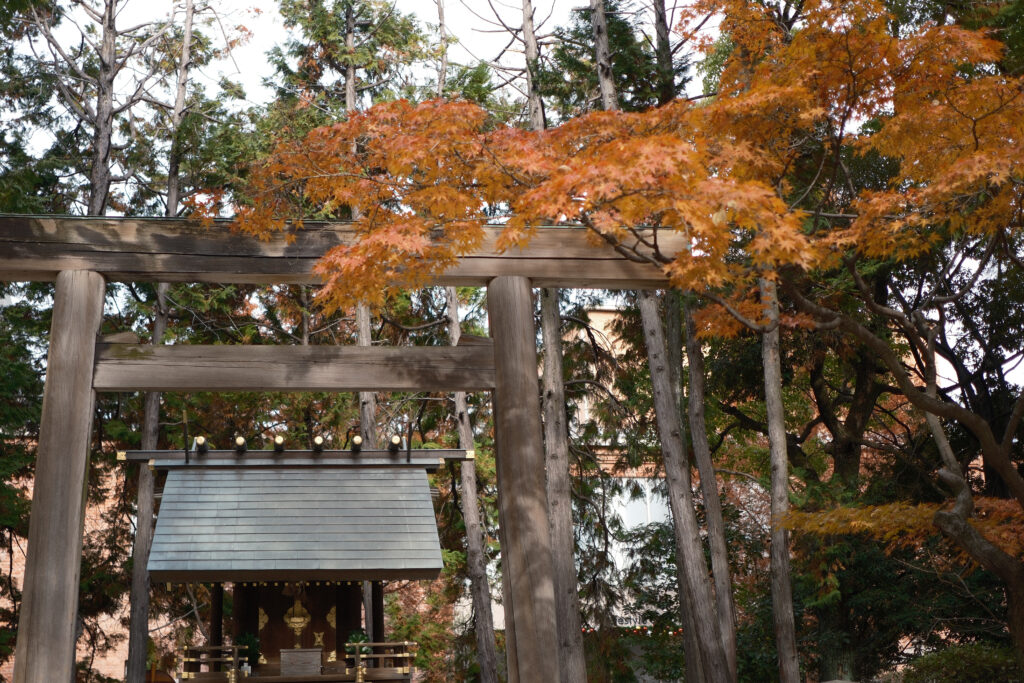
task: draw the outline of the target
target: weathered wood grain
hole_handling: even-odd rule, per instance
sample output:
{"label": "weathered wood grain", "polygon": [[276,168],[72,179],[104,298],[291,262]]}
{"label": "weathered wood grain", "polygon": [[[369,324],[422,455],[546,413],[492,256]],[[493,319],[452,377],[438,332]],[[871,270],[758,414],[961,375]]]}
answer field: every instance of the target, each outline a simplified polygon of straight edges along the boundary
{"label": "weathered wood grain", "polygon": [[545,461],[542,439],[531,284],[528,279],[519,277],[498,277],[488,285],[488,307],[491,333],[495,340],[496,379],[495,402],[496,459],[500,523],[505,527],[502,539],[502,557],[509,579],[514,619],[515,657],[520,681],[556,681],[560,678],[555,646],[557,633],[551,547],[545,489]]}
{"label": "weathered wood grain", "polygon": [[146,345],[102,344],[97,347],[93,385],[96,391],[364,391],[469,391],[490,390],[494,385],[493,347],[486,345],[453,347],[232,346],[177,345],[157,347]]}
{"label": "weathered wood grain", "polygon": [[94,395],[92,388],[92,359],[103,308],[104,280],[95,272],[62,272],[57,278],[35,476],[24,584],[16,650],[14,680],[18,683],[49,683],[73,680],[76,635],[75,631],[81,558],[85,481],[91,436]]}
{"label": "weathered wood grain", "polygon": [[[319,283],[311,268],[318,258],[334,245],[351,243],[356,234],[346,223],[306,223],[303,229],[262,241],[232,231],[228,221],[217,222],[209,229],[181,219],[0,215],[0,280],[54,280],[58,271],[79,269],[94,270],[114,281],[186,281],[260,284],[267,283]],[[498,253],[495,246],[500,228],[490,227],[483,245],[439,278],[435,284],[484,286],[492,277],[509,275],[529,277],[535,286],[618,288],[662,287],[667,281],[657,266],[627,260],[608,246],[589,244],[585,228],[563,226],[541,227],[526,248]],[[683,237],[665,229],[656,235],[661,251],[671,256],[683,248]]]}

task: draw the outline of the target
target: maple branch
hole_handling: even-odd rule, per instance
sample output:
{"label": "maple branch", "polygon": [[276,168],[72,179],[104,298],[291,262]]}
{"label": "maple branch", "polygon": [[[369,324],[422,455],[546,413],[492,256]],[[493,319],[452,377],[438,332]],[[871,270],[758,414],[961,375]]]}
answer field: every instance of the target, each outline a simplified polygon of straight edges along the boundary
{"label": "maple branch", "polygon": [[[838,316],[841,320],[839,329],[859,340],[879,357],[893,375],[901,392],[914,405],[925,413],[958,421],[978,439],[985,462],[998,473],[1019,503],[1024,507],[1024,480],[1010,460],[1007,452],[996,439],[991,427],[983,417],[957,404],[929,394],[913,383],[901,359],[889,344],[847,314],[840,313],[810,301],[785,277],[782,281],[783,289],[802,311],[831,320]],[[932,362],[928,371],[934,371],[934,363]]]}
{"label": "maple branch", "polygon": [[[951,295],[941,297],[936,296],[937,290],[918,308],[926,308],[935,306],[939,306],[957,301],[969,292],[979,280],[983,272],[995,250],[997,241],[994,237],[990,241],[976,269],[974,274],[966,284],[959,290]],[[965,253],[964,260],[967,258]]]}
{"label": "maple branch", "polygon": [[435,327],[441,325],[445,325],[449,322],[447,318],[437,320],[414,326],[407,326],[385,316],[381,316],[382,320],[386,323],[400,330],[409,332],[418,331]]}
{"label": "maple branch", "polygon": [[635,247],[631,249],[623,244],[613,236],[609,235],[597,228],[592,219],[589,215],[583,214],[580,219],[582,224],[599,236],[607,243],[618,253],[628,260],[640,263],[649,263],[661,268],[665,265],[653,256],[638,252]]}
{"label": "maple branch", "polygon": [[749,319],[732,306],[728,301],[721,297],[708,291],[697,293],[697,294],[714,302],[726,309],[734,318],[745,326],[754,331],[763,334],[773,331],[779,325],[778,320],[768,325],[762,325]]}
{"label": "maple branch", "polygon": [[[819,416],[806,425],[800,435],[791,434],[787,429],[785,433],[787,459],[795,466],[805,471],[809,480],[818,481],[818,476],[809,463],[809,459],[803,450],[802,445],[810,435],[814,427],[822,421]],[[718,401],[719,409],[724,413],[733,416],[742,428],[768,436],[768,425],[751,417],[735,406],[725,401]]]}
{"label": "maple branch", "polygon": [[[919,327],[920,320],[915,324],[908,315],[903,312],[877,302],[869,287],[856,267],[856,256],[844,258],[844,262],[860,294],[860,298],[865,302],[871,311],[896,321],[904,331],[904,335],[916,353],[925,353],[918,336],[919,332],[923,336],[928,333]],[[901,296],[902,292],[897,292],[897,296]]]}
{"label": "maple branch", "polygon": [[1014,558],[1001,550],[987,539],[967,521],[974,507],[970,491],[962,477],[942,469],[939,473],[939,478],[954,491],[956,501],[952,510],[941,510],[935,513],[932,521],[940,531],[968,553],[972,559],[1017,590],[1024,584],[1024,566]]}
{"label": "maple branch", "polygon": [[[822,158],[814,177],[807,185],[803,193],[789,205],[788,209],[791,211],[801,204],[802,202],[815,187],[819,178],[825,167],[828,155],[822,153]],[[781,189],[781,185],[785,178],[784,174],[781,174],[777,185],[777,189]]]}
{"label": "maple branch", "polygon": [[724,443],[726,438],[731,431],[736,428],[741,426],[740,421],[734,420],[719,433],[717,443],[712,447],[709,448],[712,455],[716,454]]}
{"label": "maple branch", "polygon": [[763,482],[754,476],[748,473],[736,470],[724,468],[715,468],[714,471],[716,474],[720,474],[740,477],[748,480],[755,484],[762,492],[767,493]]}
{"label": "maple branch", "polygon": [[1005,254],[1010,261],[1020,269],[1024,270],[1024,260],[1022,260],[1020,256],[1014,253],[1009,239],[1004,235],[1001,240]]}

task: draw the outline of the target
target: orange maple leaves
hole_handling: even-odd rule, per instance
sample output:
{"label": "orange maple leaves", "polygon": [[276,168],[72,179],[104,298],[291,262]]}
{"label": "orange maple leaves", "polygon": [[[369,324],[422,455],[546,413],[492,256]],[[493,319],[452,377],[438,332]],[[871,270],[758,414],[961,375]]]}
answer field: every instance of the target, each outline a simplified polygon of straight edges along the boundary
{"label": "orange maple leaves", "polygon": [[[239,210],[239,225],[257,235],[283,227],[285,218],[356,216],[357,242],[330,251],[319,264],[327,304],[340,307],[358,300],[377,303],[397,288],[421,285],[481,244],[485,223],[501,224],[499,249],[522,245],[542,223],[580,223],[591,229],[597,241],[636,246],[638,226],[661,226],[683,234],[688,250],[666,254],[650,243],[633,252],[664,266],[676,286],[699,291],[749,291],[751,283],[788,265],[808,269],[832,264],[837,256],[852,249],[874,257],[912,257],[959,230],[996,232],[1021,228],[1023,81],[991,69],[1001,45],[984,34],[955,27],[928,26],[905,35],[893,35],[891,18],[880,3],[868,0],[841,3],[807,2],[797,31],[789,29],[760,5],[736,0],[706,0],[697,9],[719,11],[736,46],[723,71],[718,96],[700,105],[681,101],[640,114],[593,113],[541,134],[495,124],[482,109],[466,102],[386,103],[310,134],[302,143],[282,144],[253,174],[254,205]],[[855,190],[844,164],[843,149],[896,162],[899,171],[872,190]],[[795,176],[795,166],[814,158],[817,171]]]}

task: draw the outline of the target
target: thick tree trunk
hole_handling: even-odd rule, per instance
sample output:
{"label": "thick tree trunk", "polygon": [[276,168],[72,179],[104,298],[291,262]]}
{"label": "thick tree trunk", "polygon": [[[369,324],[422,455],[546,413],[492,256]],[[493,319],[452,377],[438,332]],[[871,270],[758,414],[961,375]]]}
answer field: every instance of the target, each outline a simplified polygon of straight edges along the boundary
{"label": "thick tree trunk", "polygon": [[586,679],[586,664],[584,655],[574,550],[571,484],[563,370],[561,319],[558,307],[558,290],[544,288],[541,292],[541,317],[544,354],[542,386],[548,515],[550,525],[555,585],[555,605],[558,624],[558,643],[561,683],[583,683]]}
{"label": "thick tree trunk", "polygon": [[705,375],[703,351],[697,335],[696,325],[689,305],[684,301],[682,305],[686,329],[686,351],[689,374],[688,414],[694,455],[700,477],[709,539],[712,573],[715,589],[716,602],[723,647],[733,678],[737,677],[736,619],[722,506],[707,433],[705,414]]}
{"label": "thick tree trunk", "polygon": [[782,523],[789,510],[788,487],[788,465],[784,407],[782,401],[782,382],[779,334],[779,309],[775,283],[763,277],[759,282],[762,305],[770,330],[762,334],[762,350],[765,385],[766,412],[769,430],[771,477],[771,535],[770,560],[773,615],[780,679],[784,683],[798,683],[800,675],[796,648],[789,551],[789,533]]}
{"label": "thick tree trunk", "polygon": [[840,600],[839,604],[830,605],[818,612],[818,628],[820,633],[831,641],[820,653],[819,676],[820,681],[849,680],[856,680],[855,675],[856,649],[851,641],[844,639],[839,643],[833,634],[838,633],[847,633],[851,629],[845,619],[846,607]]}
{"label": "thick tree trunk", "polygon": [[689,604],[696,633],[705,680],[711,683],[734,681],[723,646],[715,602],[708,576],[692,494],[689,468],[683,449],[683,428],[675,401],[668,370],[666,344],[656,297],[651,291],[640,292],[639,304],[650,368],[655,410],[669,493],[670,507],[673,514],[677,561],[681,578],[681,599]]}
{"label": "thick tree trunk", "polygon": [[[487,574],[483,527],[480,514],[474,460],[462,461],[460,475],[462,512],[466,529],[467,561],[467,571],[470,581],[470,590],[475,618],[475,627],[477,646],[477,659],[480,669],[480,680],[484,683],[494,683],[498,682],[496,647],[495,643],[490,591]],[[474,439],[469,419],[466,392],[455,392],[454,399],[460,448],[474,450]],[[446,294],[450,344],[457,346],[461,335],[459,319],[457,291],[455,287],[446,287]]]}
{"label": "thick tree trunk", "polygon": [[[552,321],[542,318],[542,330],[545,353],[543,416],[544,448],[546,463],[546,511],[550,541],[556,629],[555,647],[558,674],[562,683],[577,683],[586,680],[586,667],[583,650],[580,614],[573,549],[571,489],[568,470],[568,436],[566,431],[564,391],[560,331],[555,331],[554,342],[550,336]],[[546,124],[537,80],[540,52],[533,21],[534,12],[531,0],[522,0],[523,20],[522,27],[525,50],[529,121],[531,130],[544,131]],[[554,306],[554,327],[560,329],[557,307],[557,290],[542,290],[542,311],[551,316],[551,299]],[[522,668],[517,664],[516,678],[512,678],[513,658],[509,657],[509,680],[517,680]]]}
{"label": "thick tree trunk", "polygon": [[613,111],[618,109],[616,89],[614,85],[614,75],[612,70],[607,23],[604,0],[590,0],[591,19],[595,53],[595,61],[602,104],[602,108],[606,111]]}

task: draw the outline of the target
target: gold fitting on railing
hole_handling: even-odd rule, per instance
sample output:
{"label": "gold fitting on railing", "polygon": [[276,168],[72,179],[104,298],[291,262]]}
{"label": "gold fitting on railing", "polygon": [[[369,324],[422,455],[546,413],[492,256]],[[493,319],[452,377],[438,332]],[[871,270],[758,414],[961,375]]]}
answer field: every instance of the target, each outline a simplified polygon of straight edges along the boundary
{"label": "gold fitting on railing", "polygon": [[475,458],[475,450],[471,449],[467,449],[469,450],[466,450],[465,456],[467,460],[474,460]]}
{"label": "gold fitting on railing", "polygon": [[124,461],[127,459],[126,454],[127,456],[126,451],[120,451],[120,450],[116,452],[116,460],[119,461]]}
{"label": "gold fitting on railing", "polygon": [[358,647],[357,646],[355,655],[356,677],[356,683],[364,683],[365,680],[366,668],[363,662],[363,656]]}

